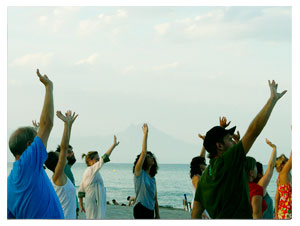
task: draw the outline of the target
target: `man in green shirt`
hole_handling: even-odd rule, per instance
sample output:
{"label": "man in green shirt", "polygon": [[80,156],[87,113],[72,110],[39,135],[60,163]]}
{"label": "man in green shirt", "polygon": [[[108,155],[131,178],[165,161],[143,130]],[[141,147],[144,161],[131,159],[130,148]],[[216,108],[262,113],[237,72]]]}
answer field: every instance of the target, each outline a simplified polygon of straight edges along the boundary
{"label": "man in green shirt", "polygon": [[252,213],[249,198],[248,180],[245,171],[245,163],[246,155],[266,124],[276,103],[286,92],[278,93],[277,88],[278,84],[273,80],[269,85],[271,93],[270,97],[265,105],[250,124],[243,138],[236,145],[232,138],[235,127],[228,130],[219,126],[214,127],[206,133],[203,145],[209,154],[210,161],[209,165],[199,180],[196,192],[192,214],[192,219],[202,218],[202,212],[206,209],[212,219],[248,219],[252,218]]}

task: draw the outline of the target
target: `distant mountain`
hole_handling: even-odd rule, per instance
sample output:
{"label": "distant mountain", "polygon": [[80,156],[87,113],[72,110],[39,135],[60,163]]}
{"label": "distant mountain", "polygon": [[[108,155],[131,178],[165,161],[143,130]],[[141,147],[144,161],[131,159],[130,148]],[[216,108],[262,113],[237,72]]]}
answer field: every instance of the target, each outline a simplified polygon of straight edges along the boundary
{"label": "distant mountain", "polygon": [[[157,159],[158,163],[168,163],[189,164],[192,158],[200,154],[202,146],[201,142],[197,145],[191,144],[173,137],[148,124],[149,129],[148,140],[148,150],[154,153]],[[126,129],[116,134],[117,138],[120,143],[113,152],[110,158],[112,162],[121,163],[133,163],[136,157],[142,151],[142,142],[143,134],[141,125],[131,125]],[[106,136],[93,136],[79,137],[71,136],[71,146],[72,144],[78,162],[81,162],[81,154],[94,150],[98,151],[100,155],[104,154],[108,148],[112,145],[113,141],[113,134]],[[50,136],[48,144],[48,151],[56,149],[57,144],[61,142],[61,137],[56,137]],[[9,152],[8,155],[12,155]]]}

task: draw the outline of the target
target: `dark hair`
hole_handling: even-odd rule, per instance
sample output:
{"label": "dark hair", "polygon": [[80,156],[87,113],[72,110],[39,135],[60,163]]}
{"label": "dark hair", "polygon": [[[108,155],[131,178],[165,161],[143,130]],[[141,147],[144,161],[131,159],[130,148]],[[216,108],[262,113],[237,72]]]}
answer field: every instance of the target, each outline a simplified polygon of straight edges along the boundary
{"label": "dark hair", "polygon": [[[62,146],[58,145],[56,151],[56,152],[60,152],[61,147]],[[72,149],[73,149],[73,148],[70,144],[68,147]]]}
{"label": "dark hair", "polygon": [[251,171],[249,170],[254,170],[255,166],[256,166],[256,162],[255,158],[248,156],[246,158],[247,163],[246,166],[246,173],[248,173]]}
{"label": "dark hair", "polygon": [[256,163],[257,171],[257,176],[254,180],[255,183],[259,183],[258,182],[261,178],[263,175],[263,167],[262,163],[261,163],[257,161]]}
{"label": "dark hair", "polygon": [[257,161],[256,164],[258,174],[264,175],[263,174],[263,167],[262,163],[261,163]]}
{"label": "dark hair", "polygon": [[93,160],[96,155],[98,155],[98,152],[96,151],[91,151],[86,154],[82,154],[82,158],[85,158],[86,165],[89,166],[88,164],[88,160]]}
{"label": "dark hair", "polygon": [[9,142],[9,146],[10,150],[15,157],[17,156],[15,155],[22,155],[23,152],[27,149],[28,143],[28,142],[32,143],[34,139],[37,134],[36,130],[32,127],[21,127],[14,131],[10,137]]}
{"label": "dark hair", "polygon": [[[154,161],[154,165],[151,167],[150,172],[150,176],[153,177],[157,174],[157,171],[159,167],[158,166],[155,155],[152,152],[148,151],[147,150],[147,155],[149,154],[153,159]],[[148,165],[146,160],[147,156],[146,155],[146,157],[143,164],[142,169],[146,171],[148,169]],[[141,154],[139,154],[139,156],[138,154],[134,163],[133,170],[133,174],[135,171],[135,167],[137,163],[137,161],[138,161]]]}
{"label": "dark hair", "polygon": [[47,168],[53,172],[54,172],[59,159],[59,157],[57,153],[52,151],[51,150],[48,154],[48,157],[44,164],[45,164]]}
{"label": "dark hair", "polygon": [[128,201],[130,198],[130,196],[128,196],[127,199]]}
{"label": "dark hair", "polygon": [[202,171],[200,167],[201,163],[202,164],[206,165],[205,158],[200,156],[198,156],[193,158],[190,164],[190,177],[191,179],[194,175],[199,174],[200,176],[202,175]]}

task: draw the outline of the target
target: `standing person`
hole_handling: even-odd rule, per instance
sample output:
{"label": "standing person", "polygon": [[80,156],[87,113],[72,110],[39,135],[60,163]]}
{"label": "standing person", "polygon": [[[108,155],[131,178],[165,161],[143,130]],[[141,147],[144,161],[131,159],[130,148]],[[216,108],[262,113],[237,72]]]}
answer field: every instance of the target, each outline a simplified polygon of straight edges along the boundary
{"label": "standing person", "polygon": [[64,129],[62,138],[61,143],[61,152],[49,152],[47,160],[45,162],[46,167],[53,172],[52,181],[53,187],[57,194],[63,209],[65,219],[76,219],[76,189],[69,178],[68,178],[64,172],[65,166],[67,162],[67,151],[69,146],[69,142],[71,134],[71,130],[73,122],[74,122],[78,115],[76,115],[69,110],[65,114],[65,116],[59,111],[56,112],[57,117],[61,119],[64,123]]}
{"label": "standing person", "polygon": [[137,157],[134,163],[133,169],[134,179],[134,185],[136,194],[136,198],[134,207],[133,211],[135,219],[155,219],[153,218],[159,219],[160,217],[157,196],[157,189],[155,177],[157,173],[158,167],[155,157],[153,153],[147,150],[148,126],[144,123],[142,128],[144,134],[143,138],[142,151]]}
{"label": "standing person", "polygon": [[[78,192],[79,202],[81,212],[86,212],[86,219],[104,219],[106,211],[106,189],[104,185],[102,177],[99,171],[102,168],[103,164],[110,161],[109,157],[114,149],[118,144],[116,136],[114,136],[114,140],[113,144],[104,155],[100,159],[97,151],[91,151],[86,154],[82,154],[82,158],[85,158],[85,161],[88,167],[84,172],[81,184]],[[85,203],[85,209],[83,205],[83,200],[84,196],[86,200]]]}
{"label": "standing person", "polygon": [[292,165],[292,152],[289,159],[283,154],[276,159],[276,169],[279,174],[278,177],[277,184],[277,188],[275,198],[275,218],[278,219],[291,219],[292,217],[292,177],[291,173]]}
{"label": "standing person", "polygon": [[52,185],[43,167],[43,165],[48,156],[46,149],[49,136],[53,126],[54,109],[53,98],[53,84],[46,75],[42,76],[37,68],[37,75],[42,83],[44,84],[46,91],[43,108],[40,119],[40,125],[37,132],[33,127],[23,127],[19,128],[10,136],[9,143],[9,147],[16,160],[8,177],[7,186],[7,218],[28,219],[63,219],[64,217],[63,211],[60,202]]}
{"label": "standing person", "polygon": [[266,124],[271,114],[273,109],[277,102],[286,92],[277,93],[277,85],[274,80],[271,83],[269,80],[270,93],[270,97],[265,105],[254,119],[249,126],[247,131],[241,141],[236,144],[232,139],[236,127],[227,130],[219,126],[215,126],[206,133],[204,142],[204,146],[209,155],[210,161],[209,165],[200,178],[196,192],[192,214],[192,218],[201,218],[205,208],[212,219],[247,219],[252,218],[251,208],[249,201],[249,194],[248,179],[245,170],[246,155],[261,132]]}
{"label": "standing person", "polygon": [[268,139],[266,139],[266,143],[271,147],[272,147],[272,153],[265,173],[263,173],[263,167],[261,163],[260,162],[256,162],[257,172],[257,176],[254,182],[263,187],[264,191],[264,195],[263,198],[265,201],[267,205],[267,209],[264,211],[263,216],[264,219],[273,219],[274,217],[273,199],[270,197],[267,191],[267,187],[269,184],[273,175],[277,153],[277,149],[275,145],[271,143]]}
{"label": "standing person", "polygon": [[[73,147],[69,144],[67,152],[67,163],[64,169],[64,172],[66,176],[70,179],[72,183],[75,187],[76,188],[74,175],[73,174],[71,169],[74,164],[75,164],[76,160],[76,159],[75,155],[73,151]],[[78,218],[79,210],[79,204],[78,199],[76,194],[76,218]],[[55,151],[59,153],[61,149],[60,144]]]}
{"label": "standing person", "polygon": [[257,177],[257,173],[256,160],[252,157],[247,156],[246,159],[247,159],[246,170],[248,177],[249,191],[251,210],[252,208],[252,215],[253,219],[262,219],[263,217],[263,212],[267,209],[267,205],[264,199],[263,198],[264,192],[264,188],[258,184],[254,182],[255,178]]}
{"label": "standing person", "polygon": [[[192,180],[193,188],[193,192],[192,209],[193,207],[194,199],[195,195],[195,191],[196,191],[199,180],[203,172],[205,171],[206,167],[205,155],[206,155],[205,147],[203,146],[200,153],[200,156],[194,157],[191,162],[190,165],[190,176]],[[230,123],[230,120],[227,124],[227,118],[225,117],[219,117],[220,126],[224,128],[228,127]],[[205,209],[201,217],[204,219],[208,219],[210,218],[208,213]],[[198,133],[198,137],[204,140],[205,138],[206,137]],[[239,133],[236,135],[235,135],[238,140],[239,138]]]}

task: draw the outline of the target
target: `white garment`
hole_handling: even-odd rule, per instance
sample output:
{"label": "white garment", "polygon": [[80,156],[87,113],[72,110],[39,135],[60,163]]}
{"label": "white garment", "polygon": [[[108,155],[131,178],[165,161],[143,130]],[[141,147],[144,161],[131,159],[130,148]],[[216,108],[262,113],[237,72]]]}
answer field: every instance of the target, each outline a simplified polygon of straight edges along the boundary
{"label": "white garment", "polygon": [[51,181],[55,191],[60,201],[64,214],[64,218],[67,219],[76,219],[76,189],[74,185],[72,183],[68,177],[67,180],[66,184],[62,186],[58,186],[54,184],[53,179]]}
{"label": "white garment", "polygon": [[104,163],[104,161],[102,157],[101,156],[100,160],[93,165],[88,167],[87,168],[84,173],[82,181],[80,185],[79,192],[85,192],[85,201],[86,219],[104,219],[106,210],[106,189],[104,185],[102,177],[99,172]]}

